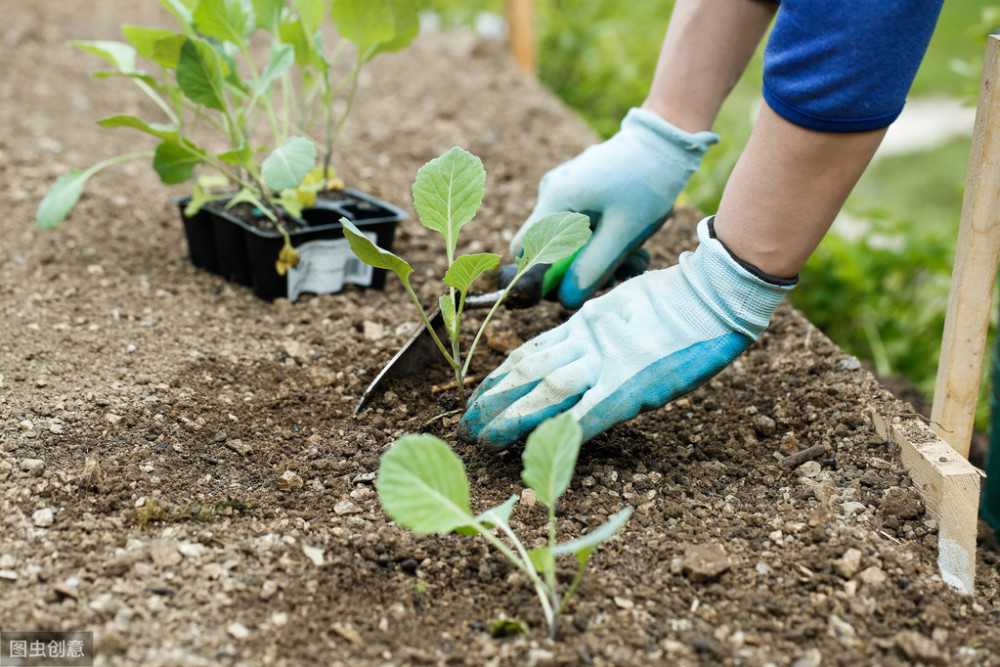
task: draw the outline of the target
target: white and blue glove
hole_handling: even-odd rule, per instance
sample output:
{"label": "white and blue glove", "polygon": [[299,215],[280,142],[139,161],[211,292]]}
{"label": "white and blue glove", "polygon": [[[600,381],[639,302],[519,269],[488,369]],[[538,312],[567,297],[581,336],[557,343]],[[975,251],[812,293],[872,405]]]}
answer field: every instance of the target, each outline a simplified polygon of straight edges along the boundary
{"label": "white and blue glove", "polygon": [[675,127],[652,112],[633,107],[623,119],[619,132],[605,142],[591,147],[578,156],[547,173],[540,182],[537,204],[529,217],[516,234],[510,245],[511,256],[518,257],[522,252],[521,239],[528,228],[546,215],[568,210],[588,214],[597,224],[594,235],[569,268],[559,288],[559,299],[566,307],[577,308],[605,284],[631,251],[642,245],[663,223],[672,211],[675,200],[699,166],[708,147],[718,141],[718,136],[708,130],[692,134]]}
{"label": "white and blue glove", "polygon": [[770,277],[735,257],[714,235],[711,217],[698,223],[699,248],[681,255],[678,265],[641,275],[590,301],[563,324],[525,343],[481,383],[470,399],[460,430],[463,437],[491,446],[503,447],[530,433],[543,420],[568,410],[581,425],[585,440],[689,392],[722,370],[760,337],[777,307],[798,280]]}

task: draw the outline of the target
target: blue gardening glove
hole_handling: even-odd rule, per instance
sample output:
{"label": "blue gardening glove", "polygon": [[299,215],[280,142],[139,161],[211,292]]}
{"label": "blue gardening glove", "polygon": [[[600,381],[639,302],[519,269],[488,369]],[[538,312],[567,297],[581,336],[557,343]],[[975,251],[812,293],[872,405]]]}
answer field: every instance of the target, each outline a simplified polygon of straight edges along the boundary
{"label": "blue gardening glove", "polygon": [[663,223],[671,212],[675,201],[690,177],[698,168],[708,147],[719,140],[716,134],[706,131],[691,134],[677,128],[650,111],[634,107],[626,115],[617,134],[549,172],[540,181],[537,205],[511,242],[510,250],[513,257],[519,257],[522,251],[521,239],[528,228],[548,214],[569,210],[588,214],[598,223],[594,235],[569,268],[560,285],[559,300],[568,308],[577,308],[603,286],[632,250],[642,245]]}
{"label": "blue gardening glove", "polygon": [[759,338],[785,294],[793,288],[797,280],[772,278],[734,257],[712,233],[712,217],[698,224],[699,248],[681,255],[678,265],[633,278],[600,297],[587,302],[570,320],[522,345],[475,390],[461,424],[461,435],[487,445],[504,446],[513,443],[550,417],[568,410],[581,425],[585,440],[641,413],[658,407],[695,389],[724,368]]}

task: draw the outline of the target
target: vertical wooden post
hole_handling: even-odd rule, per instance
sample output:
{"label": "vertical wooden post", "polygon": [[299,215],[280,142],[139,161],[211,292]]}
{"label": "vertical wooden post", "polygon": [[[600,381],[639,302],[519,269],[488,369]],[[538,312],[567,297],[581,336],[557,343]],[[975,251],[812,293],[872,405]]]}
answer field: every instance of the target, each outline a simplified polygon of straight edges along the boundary
{"label": "vertical wooden post", "polygon": [[516,63],[523,71],[534,76],[537,70],[535,47],[533,6],[535,0],[506,0],[506,7],[509,45]]}
{"label": "vertical wooden post", "polygon": [[1000,77],[1000,36],[990,35],[988,41],[973,136],[960,225],[931,416],[934,430],[963,457],[968,457],[973,429],[975,411],[985,353],[985,346],[1000,247]]}

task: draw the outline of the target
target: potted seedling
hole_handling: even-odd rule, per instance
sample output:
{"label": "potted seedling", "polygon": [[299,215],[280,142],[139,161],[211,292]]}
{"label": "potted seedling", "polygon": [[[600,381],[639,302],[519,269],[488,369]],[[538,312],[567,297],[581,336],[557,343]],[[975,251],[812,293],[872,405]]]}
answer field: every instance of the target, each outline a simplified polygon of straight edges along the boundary
{"label": "potted seedling", "polygon": [[[193,264],[249,286],[262,298],[297,297],[301,291],[338,292],[344,281],[381,286],[385,275],[352,262],[338,220],[346,216],[381,243],[391,244],[395,223],[406,216],[399,209],[361,193],[344,189],[332,166],[334,146],[354,100],[361,68],[379,53],[404,48],[420,27],[413,4],[404,0],[306,0],[160,0],[177,21],[177,30],[127,25],[121,28],[126,41],[79,41],[72,46],[103,59],[112,68],[96,71],[95,78],[123,77],[129,79],[157,105],[161,116],[155,123],[130,114],[115,114],[97,122],[103,127],[135,129],[157,139],[155,149],[111,157],[85,170],[74,169],[58,178],[38,207],[37,224],[51,229],[68,215],[92,175],[127,160],[148,159],[163,183],[172,185],[193,182],[191,196],[180,200]],[[341,37],[333,48],[326,48],[322,38],[324,24],[332,19]],[[356,57],[348,69],[334,67],[349,41]],[[335,112],[334,100],[343,96],[343,109]]]}
{"label": "potted seedling", "polygon": [[366,264],[395,273],[408,293],[434,343],[454,372],[460,400],[464,402],[464,385],[475,350],[493,315],[522,278],[536,267],[543,267],[569,258],[590,239],[591,234],[589,218],[583,214],[566,212],[549,215],[534,224],[522,239],[524,251],[512,267],[512,277],[504,288],[496,293],[489,310],[467,351],[463,355],[459,333],[470,289],[478,278],[499,265],[502,256],[494,253],[479,253],[456,255],[459,231],[476,216],[485,192],[486,172],[479,158],[457,146],[425,164],[418,172],[413,187],[414,204],[422,225],[441,234],[448,266],[443,281],[445,289],[437,304],[444,319],[445,341],[438,335],[409,281],[414,269],[404,260],[374,243],[346,218],[341,220],[352,251]]}
{"label": "potted seedling", "polygon": [[[430,434],[405,434],[382,455],[375,486],[384,509],[396,523],[416,533],[480,535],[500,552],[528,579],[536,593],[551,637],[557,638],[559,618],[582,580],[590,556],[598,546],[612,538],[630,518],[632,507],[626,507],[610,517],[606,523],[575,539],[560,543],[557,538],[556,503],[569,487],[582,442],[582,430],[569,414],[565,413],[540,424],[528,438],[524,449],[522,479],[547,511],[547,536],[544,545],[529,548],[510,526],[509,520],[519,496],[515,494],[502,504],[478,514],[471,512],[470,487],[462,461],[445,442]],[[576,574],[564,592],[560,593],[556,570],[557,558],[570,555],[576,559]]]}

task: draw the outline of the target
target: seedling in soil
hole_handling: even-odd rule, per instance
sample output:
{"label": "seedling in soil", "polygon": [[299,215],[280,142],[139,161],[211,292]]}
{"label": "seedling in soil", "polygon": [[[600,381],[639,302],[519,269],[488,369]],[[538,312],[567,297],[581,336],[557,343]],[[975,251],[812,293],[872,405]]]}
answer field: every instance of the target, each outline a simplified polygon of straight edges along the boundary
{"label": "seedling in soil", "polygon": [[[538,596],[551,637],[558,635],[558,619],[582,580],[589,557],[599,545],[609,540],[628,520],[633,508],[627,506],[589,534],[558,544],[556,532],[556,502],[569,487],[582,441],[582,431],[570,415],[564,414],[543,422],[528,438],[523,454],[522,479],[548,511],[548,536],[546,545],[528,549],[510,527],[509,519],[519,496],[514,494],[505,502],[478,515],[473,514],[470,507],[470,487],[462,461],[445,442],[430,434],[409,434],[402,437],[387,450],[381,459],[376,486],[383,508],[396,523],[418,534],[446,534],[481,535],[527,577]],[[576,557],[578,572],[563,595],[557,590],[556,563],[557,557],[569,555]]]}
{"label": "seedling in soil", "polygon": [[443,235],[448,265],[443,281],[448,291],[439,298],[438,304],[444,319],[450,350],[435,332],[427,314],[410,284],[409,277],[414,270],[406,261],[372,243],[347,218],[340,218],[352,250],[360,260],[374,267],[389,270],[397,275],[417,308],[423,322],[438,348],[454,371],[460,399],[464,403],[464,381],[477,346],[490,321],[502,302],[523,275],[536,265],[553,263],[571,256],[589,240],[591,233],[588,216],[577,213],[564,212],[546,216],[533,225],[523,237],[524,252],[516,261],[516,273],[485,317],[463,359],[459,336],[465,301],[470,288],[481,275],[499,266],[500,254],[478,253],[455,257],[459,231],[474,218],[481,204],[485,189],[486,172],[479,158],[460,148],[454,147],[420,168],[413,186],[414,204],[422,225]]}

